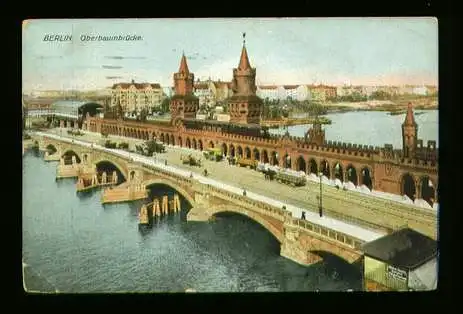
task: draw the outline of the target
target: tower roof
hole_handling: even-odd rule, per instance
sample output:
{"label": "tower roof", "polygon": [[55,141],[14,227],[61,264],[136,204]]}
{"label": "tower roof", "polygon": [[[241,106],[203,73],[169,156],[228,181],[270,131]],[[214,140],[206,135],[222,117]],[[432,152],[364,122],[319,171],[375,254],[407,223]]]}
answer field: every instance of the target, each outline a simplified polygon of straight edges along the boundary
{"label": "tower roof", "polygon": [[404,123],[406,125],[415,125],[416,123],[414,118],[413,107],[411,101],[408,105],[407,111]]}
{"label": "tower roof", "polygon": [[189,71],[185,55],[184,54],[183,52],[182,55],[182,56],[180,65],[179,70],[178,72],[181,73],[189,74]]}
{"label": "tower roof", "polygon": [[250,69],[251,67],[248,56],[246,48],[243,42],[243,46],[241,54],[240,61],[238,67],[238,69],[243,70]]}

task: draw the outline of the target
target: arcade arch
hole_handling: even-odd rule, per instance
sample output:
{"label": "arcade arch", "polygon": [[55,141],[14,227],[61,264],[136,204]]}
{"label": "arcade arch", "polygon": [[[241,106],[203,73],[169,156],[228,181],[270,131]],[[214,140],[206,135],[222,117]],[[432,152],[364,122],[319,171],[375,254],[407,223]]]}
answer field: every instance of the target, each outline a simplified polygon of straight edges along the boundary
{"label": "arcade arch", "polygon": [[269,164],[269,158],[267,150],[264,149],[262,152],[262,162],[267,164],[268,162]]}
{"label": "arcade arch", "polygon": [[229,149],[229,156],[231,157],[235,157],[235,148],[233,144],[230,144]]}
{"label": "arcade arch", "polygon": [[253,151],[254,158],[253,159],[257,161],[260,161],[260,153],[258,149],[259,148],[254,148]]}
{"label": "arcade arch", "polygon": [[240,158],[244,157],[243,156],[243,150],[241,146],[238,146],[237,149],[237,156]]}
{"label": "arcade arch", "polygon": [[303,172],[307,173],[307,169],[305,160],[303,156],[301,156],[303,155],[299,156],[296,162],[296,167],[297,171],[305,171]]}
{"label": "arcade arch", "polygon": [[309,173],[312,173],[318,176],[318,170],[317,161],[316,163],[315,159],[311,158],[309,161]]}
{"label": "arcade arch", "polygon": [[221,148],[222,154],[225,156],[227,156],[228,151],[226,143],[222,143]]}
{"label": "arcade arch", "polygon": [[320,166],[320,172],[329,179],[330,179],[330,169],[328,161],[324,159],[324,160],[321,161]]}
{"label": "arcade arch", "polygon": [[338,179],[342,182],[344,182],[344,177],[343,168],[340,162],[336,162],[333,167],[333,169],[334,179]]}
{"label": "arcade arch", "polygon": [[357,171],[355,167],[351,164],[349,164],[346,169],[346,179],[348,182],[352,182],[356,187],[358,184],[358,180]]}
{"label": "arcade arch", "polygon": [[372,190],[372,181],[370,169],[368,167],[364,166],[361,170],[361,185],[365,185],[370,190]]}
{"label": "arcade arch", "polygon": [[284,168],[291,168],[291,156],[287,153],[286,153],[283,158],[282,162],[284,166]]}
{"label": "arcade arch", "polygon": [[436,194],[435,190],[434,185],[431,180],[428,176],[422,176],[420,180],[420,193],[421,199],[425,200],[432,207],[435,201],[435,194]]}
{"label": "arcade arch", "polygon": [[278,153],[276,151],[272,151],[271,156],[270,164],[274,166],[278,166],[279,165],[278,160]]}
{"label": "arcade arch", "polygon": [[249,147],[245,147],[245,157],[246,159],[250,159],[251,157],[251,151]]}
{"label": "arcade arch", "polygon": [[415,179],[410,173],[406,173],[402,176],[401,185],[401,194],[404,195],[408,196],[412,201],[414,201],[416,197],[416,188]]}

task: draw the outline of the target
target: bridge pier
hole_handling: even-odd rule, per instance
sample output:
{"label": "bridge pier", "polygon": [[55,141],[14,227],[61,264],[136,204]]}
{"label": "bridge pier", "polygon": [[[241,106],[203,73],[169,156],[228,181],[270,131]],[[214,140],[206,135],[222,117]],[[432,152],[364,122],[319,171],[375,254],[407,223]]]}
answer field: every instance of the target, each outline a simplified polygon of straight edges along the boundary
{"label": "bridge pier", "polygon": [[47,151],[45,151],[44,160],[47,161],[60,161],[60,154],[57,152],[56,152],[53,154],[49,154],[49,152]]}
{"label": "bridge pier", "polygon": [[319,256],[310,252],[312,248],[308,247],[306,243],[302,243],[300,237],[300,233],[297,229],[288,226],[284,226],[285,234],[283,241],[281,245],[280,255],[302,265],[310,265],[318,262],[323,259]]}
{"label": "bridge pier", "polygon": [[206,206],[203,206],[199,205],[190,209],[187,215],[187,222],[194,221],[205,222],[210,221],[212,216],[208,211]]}
{"label": "bridge pier", "polygon": [[301,247],[301,245],[296,241],[290,241],[286,240],[281,244],[280,255],[297,263],[305,266],[314,264],[321,261],[323,259],[318,255],[312,253],[305,248]]}

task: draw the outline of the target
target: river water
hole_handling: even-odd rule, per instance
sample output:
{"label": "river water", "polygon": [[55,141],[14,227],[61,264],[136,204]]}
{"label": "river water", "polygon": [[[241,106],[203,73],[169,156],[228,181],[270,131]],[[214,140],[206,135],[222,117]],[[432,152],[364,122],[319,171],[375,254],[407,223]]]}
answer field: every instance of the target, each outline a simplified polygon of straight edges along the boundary
{"label": "river water", "polygon": [[[182,213],[160,219],[147,229],[139,229],[137,214],[142,202],[123,203],[103,206],[100,202],[101,192],[97,190],[84,194],[76,194],[75,179],[55,180],[57,162],[44,162],[41,152],[27,151],[23,157],[23,260],[25,285],[28,291],[77,293],[100,292],[184,292],[188,287],[200,292],[302,291],[344,291],[348,289],[360,290],[362,286],[359,270],[334,259],[327,258],[324,262],[309,266],[301,266],[279,255],[279,244],[273,236],[257,223],[238,215],[222,215],[214,222],[186,222],[187,205],[182,199]],[[153,186],[152,195],[173,194],[165,186]]]}
{"label": "river water", "polygon": [[[405,118],[405,114],[395,115],[390,115],[386,112],[374,111],[354,111],[342,113],[333,113],[324,115],[332,121],[332,125],[323,125],[326,140],[336,141],[340,141],[348,143],[378,146],[382,147],[386,144],[392,144],[394,148],[398,149],[402,148],[402,134],[401,126]],[[423,146],[426,146],[428,140],[435,140],[438,147],[438,110],[415,110],[415,120],[418,125],[418,138],[423,140]],[[302,137],[312,125],[297,125],[288,127],[289,135]],[[271,129],[269,133],[278,134],[284,134],[286,130],[282,127],[278,129]]]}

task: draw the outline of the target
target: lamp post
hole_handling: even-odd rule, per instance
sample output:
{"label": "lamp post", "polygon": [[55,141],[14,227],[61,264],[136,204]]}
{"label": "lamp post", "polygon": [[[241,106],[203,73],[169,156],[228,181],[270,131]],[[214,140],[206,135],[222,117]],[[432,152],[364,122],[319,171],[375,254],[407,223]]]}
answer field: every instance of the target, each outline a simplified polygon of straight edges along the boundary
{"label": "lamp post", "polygon": [[322,213],[322,178],[323,174],[321,171],[319,174],[320,191],[319,200],[319,215],[321,218],[323,214]]}

